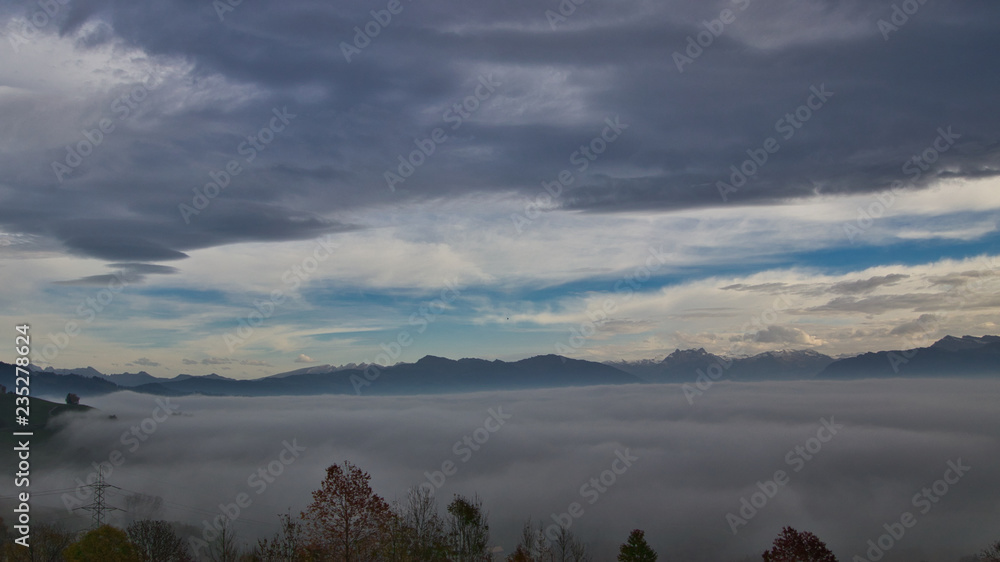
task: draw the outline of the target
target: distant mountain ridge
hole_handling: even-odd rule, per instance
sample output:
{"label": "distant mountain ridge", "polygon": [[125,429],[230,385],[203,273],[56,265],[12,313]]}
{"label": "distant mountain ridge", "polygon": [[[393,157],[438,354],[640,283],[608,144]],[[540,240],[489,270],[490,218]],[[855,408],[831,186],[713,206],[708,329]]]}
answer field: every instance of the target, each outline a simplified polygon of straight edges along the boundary
{"label": "distant mountain ridge", "polygon": [[[82,376],[74,373],[60,374],[44,371],[32,371],[29,386],[31,396],[40,397],[48,396],[53,399],[64,399],[66,394],[72,393],[82,396],[90,396],[106,394],[124,389],[122,387],[96,376]],[[15,366],[0,362],[0,385],[5,386],[9,393],[15,390],[16,375]]]}
{"label": "distant mountain ridge", "polygon": [[29,366],[33,372],[43,372],[61,375],[74,374],[86,377],[92,377],[94,376],[103,377],[102,373],[90,366],[82,368],[72,369],[56,369],[50,366],[43,369],[34,365]]}
{"label": "distant mountain ridge", "polygon": [[[134,374],[81,376],[73,373],[61,375],[51,371],[35,371],[32,375],[32,390],[55,398],[71,391],[84,397],[125,390],[151,394],[176,396],[190,394],[242,396],[314,395],[319,394],[356,394],[381,395],[468,392],[492,390],[520,389],[640,383],[640,378],[600,363],[547,355],[511,362],[468,359],[453,360],[429,355],[414,363],[403,363],[387,367],[372,365],[351,368],[313,367],[253,380],[237,380],[214,374],[202,376],[180,375],[169,379],[155,377],[144,372]],[[0,383],[12,388],[14,383],[14,367],[0,362]]]}
{"label": "distant mountain ridge", "polygon": [[827,366],[818,376],[825,379],[847,379],[901,377],[937,377],[944,373],[953,376],[1000,376],[1000,337],[987,335],[982,337],[964,336],[960,338],[947,336],[928,347],[906,350],[884,351],[863,354],[850,358],[841,359]]}
{"label": "distant mountain ridge", "polygon": [[608,362],[607,364],[635,375],[649,382],[663,383],[678,382],[690,382],[701,372],[707,374],[710,368],[714,371],[721,369],[724,377],[741,380],[788,380],[813,378],[835,360],[831,357],[810,350],[792,351],[771,351],[748,357],[727,358],[707,352],[702,348],[685,350],[678,349],[659,362],[646,360],[632,362],[626,361]]}
{"label": "distant mountain ridge", "polygon": [[949,351],[958,351],[981,348],[988,345],[993,344],[1000,343],[1000,336],[993,336],[987,335],[982,337],[966,336],[959,338],[952,336],[946,336],[940,340],[931,345],[932,348],[941,349]]}
{"label": "distant mountain ridge", "polygon": [[327,373],[345,370],[358,369],[362,370],[368,365],[351,363],[346,365],[340,366],[328,365],[330,364],[302,368],[272,375],[265,378],[284,378],[290,376],[305,374],[318,374]]}
{"label": "distant mountain ridge", "polygon": [[161,381],[151,385],[136,386],[132,390],[154,392],[161,388],[190,393],[255,396],[325,394],[365,394],[380,395],[466,392],[490,390],[639,383],[639,379],[622,371],[597,363],[549,355],[535,357],[515,362],[489,361],[478,359],[452,360],[428,355],[415,363],[403,363],[387,367],[310,369],[253,380],[233,380],[220,377],[192,377],[177,381]]}
{"label": "distant mountain ridge", "polygon": [[[428,355],[414,363],[402,363],[387,367],[375,365],[312,366],[251,380],[238,380],[215,374],[199,376],[181,374],[171,378],[159,378],[144,372],[106,375],[91,367],[79,369],[41,369],[32,365],[31,394],[60,398],[71,392],[86,397],[127,390],[149,394],[175,396],[194,394],[229,396],[265,396],[335,394],[393,395],[426,394],[641,383],[691,383],[703,374],[729,380],[843,380],[894,377],[1000,376],[1000,336],[945,336],[926,348],[866,353],[840,360],[809,350],[767,352],[748,357],[725,358],[700,349],[676,350],[662,360],[618,361],[600,363],[551,355],[538,356],[512,362],[468,358],[456,360]],[[14,366],[0,362],[0,384],[14,389]]]}

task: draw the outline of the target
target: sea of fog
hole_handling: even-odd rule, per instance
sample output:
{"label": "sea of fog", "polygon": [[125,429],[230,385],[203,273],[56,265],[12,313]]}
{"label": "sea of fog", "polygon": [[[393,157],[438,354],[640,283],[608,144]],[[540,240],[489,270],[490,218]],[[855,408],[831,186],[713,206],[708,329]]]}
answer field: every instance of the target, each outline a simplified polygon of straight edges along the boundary
{"label": "sea of fog", "polygon": [[[388,500],[402,499],[413,486],[433,488],[442,510],[455,494],[480,495],[489,513],[493,542],[509,554],[525,521],[563,522],[589,545],[596,560],[611,560],[631,529],[641,527],[662,560],[721,561],[757,560],[785,525],[816,533],[842,561],[871,559],[884,550],[882,560],[955,562],[1000,538],[1000,382],[979,380],[867,380],[846,382],[719,382],[688,402],[680,385],[632,385],[430,396],[385,397],[343,396],[248,398],[179,397],[168,400],[129,392],[85,400],[101,413],[75,417],[45,448],[58,456],[35,459],[31,482],[35,520],[57,519],[69,527],[85,527],[88,513],[66,509],[91,501],[75,500],[72,489],[95,472],[93,463],[116,462],[109,476],[108,504],[124,508],[127,494],[138,492],[164,498],[153,516],[202,526],[239,498],[244,504],[232,525],[248,544],[277,529],[277,513],[302,511],[330,465],[349,460],[370,473],[373,489]],[[110,520],[124,523],[129,514],[111,511]],[[12,494],[11,479],[3,479],[0,494]]]}

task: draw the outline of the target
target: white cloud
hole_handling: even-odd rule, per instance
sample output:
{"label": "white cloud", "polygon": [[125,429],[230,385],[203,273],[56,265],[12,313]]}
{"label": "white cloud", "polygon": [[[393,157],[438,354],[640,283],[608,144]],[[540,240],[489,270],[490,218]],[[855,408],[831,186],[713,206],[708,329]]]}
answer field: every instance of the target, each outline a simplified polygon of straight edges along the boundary
{"label": "white cloud", "polygon": [[[984,334],[981,324],[1000,314],[1000,260],[995,256],[935,262],[916,266],[881,266],[834,276],[805,269],[771,270],[743,277],[713,277],[631,294],[615,292],[610,282],[607,290],[559,299],[554,308],[531,308],[531,303],[522,304],[525,311],[516,320],[556,330],[563,325],[567,337],[553,338],[552,342],[565,341],[572,329],[591,323],[610,302],[613,309],[609,320],[635,322],[648,328],[630,338],[606,343],[602,326],[576,351],[577,356],[596,359],[645,358],[668,353],[675,348],[702,347],[716,353],[731,353],[733,340],[740,342],[740,354],[792,347],[811,347],[832,355],[924,345],[945,334]],[[925,340],[916,341],[892,330],[917,318],[928,306],[942,317],[932,332],[925,332]],[[499,323],[503,311],[480,307],[482,322]],[[951,275],[960,275],[965,283],[941,284],[941,279]],[[858,296],[844,296],[843,291],[862,291]],[[659,342],[660,348],[650,347],[652,341]],[[745,290],[731,290],[734,285]]]}
{"label": "white cloud", "polygon": [[[734,207],[663,213],[584,214],[555,211],[541,214],[518,235],[510,216],[524,211],[525,199],[502,194],[489,197],[464,197],[358,210],[329,217],[368,228],[332,237],[338,247],[313,273],[300,278],[302,288],[292,291],[286,279],[318,247],[315,240],[267,244],[248,243],[191,252],[191,258],[173,264],[181,271],[171,276],[148,276],[144,283],[128,287],[60,356],[70,364],[99,364],[138,333],[158,333],[164,348],[184,348],[176,356],[230,357],[222,337],[275,289],[289,294],[253,336],[253,346],[232,357],[267,361],[271,353],[314,352],[315,336],[395,329],[414,311],[369,303],[321,302],[303,297],[304,290],[333,295],[376,294],[435,299],[447,280],[456,280],[464,289],[458,316],[473,325],[510,331],[535,331],[546,334],[522,354],[551,351],[610,296],[614,299],[613,325],[595,335],[578,352],[581,357],[606,358],[648,356],[701,340],[697,334],[717,333],[713,351],[720,353],[731,336],[740,336],[782,293],[795,299],[777,322],[804,330],[828,353],[852,353],[906,344],[891,330],[943,305],[953,311],[939,329],[952,333],[980,332],[998,308],[990,299],[1000,290],[991,279],[960,307],[939,303],[950,287],[936,285],[947,277],[967,281],[962,272],[992,267],[987,262],[946,260],[919,266],[885,266],[836,275],[802,269],[774,269],[741,276],[717,277],[712,271],[738,263],[746,267],[779,256],[846,244],[843,226],[856,218],[858,208],[873,199],[865,197],[823,197],[801,203],[766,207]],[[58,333],[68,320],[80,320],[75,310],[100,287],[75,289],[56,300],[45,290],[48,283],[108,273],[98,262],[46,252],[24,253],[29,243],[0,247],[0,267],[16,268],[0,298],[14,323],[26,311],[45,332]],[[867,244],[900,239],[892,224],[934,218],[942,233],[968,227],[968,213],[1000,210],[1000,181],[986,179],[897,196],[889,214],[874,222],[862,239]],[[633,280],[640,291],[627,301],[615,293],[615,285],[633,277],[651,256],[651,249],[665,261],[658,274],[672,275],[699,268],[705,277],[663,287]],[[149,289],[216,291],[224,297],[192,302],[142,294]],[[587,280],[588,292],[565,291],[543,298],[522,299],[513,295]],[[338,340],[328,342],[334,362],[359,361],[358,350]],[[871,287],[867,297],[836,303],[826,293]],[[721,291],[721,286],[771,284],[782,291]],[[167,354],[154,360],[169,368],[180,368]],[[435,347],[413,348],[415,355],[435,353]],[[801,311],[826,307],[823,317]],[[665,348],[654,351],[652,342],[661,342]],[[330,321],[307,320],[321,316]]]}
{"label": "white cloud", "polygon": [[803,330],[793,327],[775,325],[769,326],[757,332],[752,336],[755,341],[759,343],[770,343],[782,345],[805,346],[816,346],[821,345],[825,342],[811,336]]}

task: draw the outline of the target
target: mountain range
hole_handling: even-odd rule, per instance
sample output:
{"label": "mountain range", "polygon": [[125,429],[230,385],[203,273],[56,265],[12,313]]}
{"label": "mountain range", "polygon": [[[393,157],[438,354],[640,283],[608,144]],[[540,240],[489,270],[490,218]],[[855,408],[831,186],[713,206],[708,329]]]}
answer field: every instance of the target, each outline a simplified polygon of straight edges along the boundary
{"label": "mountain range", "polygon": [[833,379],[851,379],[907,376],[912,377],[936,377],[942,374],[957,375],[1000,375],[1000,336],[966,337],[947,336],[928,347],[915,349],[866,353],[854,357],[842,359],[829,365],[818,376],[822,378]]}
{"label": "mountain range", "polygon": [[[600,363],[551,355],[538,356],[514,362],[477,359],[448,359],[429,355],[413,363],[401,363],[387,367],[374,365],[314,366],[251,380],[238,380],[214,374],[199,376],[182,374],[167,379],[145,373],[104,374],[91,367],[76,369],[32,368],[31,395],[60,398],[70,392],[85,397],[125,390],[158,395],[176,396],[194,394],[229,396],[256,396],[346,394],[378,395],[425,394],[639,383],[692,383],[702,374],[718,379],[753,381],[767,380],[846,379],[897,377],[979,377],[1000,375],[1000,336],[947,336],[928,347],[869,353],[838,359],[809,350],[767,352],[747,357],[722,357],[701,349],[677,350],[661,360],[619,361]],[[14,366],[0,362],[0,385],[14,389]]]}
{"label": "mountain range", "polygon": [[737,380],[794,380],[814,378],[828,366],[835,362],[834,358],[810,350],[792,351],[771,351],[748,357],[727,358],[707,352],[703,349],[676,350],[661,361],[644,360],[640,361],[619,361],[606,363],[648,382],[661,383],[677,383],[690,382],[701,373],[715,375],[721,372],[721,377]]}

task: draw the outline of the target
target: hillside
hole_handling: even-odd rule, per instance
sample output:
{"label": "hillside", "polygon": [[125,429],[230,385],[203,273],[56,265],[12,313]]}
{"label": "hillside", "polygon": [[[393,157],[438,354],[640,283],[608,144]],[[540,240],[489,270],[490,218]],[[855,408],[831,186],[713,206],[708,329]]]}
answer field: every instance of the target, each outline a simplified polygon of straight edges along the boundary
{"label": "hillside", "polygon": [[[68,393],[74,393],[82,397],[103,395],[122,390],[120,386],[97,376],[83,376],[76,374],[59,374],[49,371],[33,371],[30,380],[30,395],[35,397],[45,398],[56,401],[62,401]],[[0,361],[0,384],[12,391],[15,386],[15,366]]]}
{"label": "hillside", "polygon": [[[9,451],[16,445],[15,440],[22,437],[14,437],[13,432],[32,432],[33,436],[27,437],[31,442],[33,454],[38,458],[39,454],[51,453],[46,446],[49,440],[58,430],[58,425],[50,423],[55,417],[70,412],[82,412],[93,411],[91,407],[83,405],[72,405],[45,400],[40,398],[30,397],[29,416],[29,424],[25,426],[16,423],[17,410],[15,394],[8,393],[0,395],[0,446]],[[0,465],[12,469],[16,460],[15,455],[5,455]]]}

